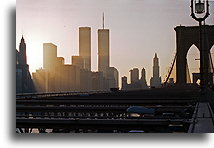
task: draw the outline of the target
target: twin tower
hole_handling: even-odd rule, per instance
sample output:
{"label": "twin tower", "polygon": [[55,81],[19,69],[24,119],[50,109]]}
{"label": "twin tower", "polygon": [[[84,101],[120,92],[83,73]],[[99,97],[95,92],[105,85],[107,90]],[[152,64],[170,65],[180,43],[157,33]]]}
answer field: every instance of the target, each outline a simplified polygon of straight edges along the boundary
{"label": "twin tower", "polygon": [[92,91],[109,90],[112,88],[118,88],[118,76],[119,78],[118,70],[114,67],[110,67],[109,41],[109,29],[98,29],[98,71],[91,71],[91,27],[79,27],[79,55],[75,56],[72,56],[72,64],[64,64],[64,57],[57,57],[57,46],[51,43],[43,43],[43,70],[39,70],[35,73],[33,73],[33,77],[35,84],[38,84],[37,91],[40,92],[51,92],[74,91]]}
{"label": "twin tower", "polygon": [[[81,62],[77,62],[82,58],[83,63],[82,61],[82,65],[78,65],[81,67],[90,71],[91,71],[91,28],[89,27],[80,27],[79,30],[79,56],[73,56],[72,59],[72,64],[74,64],[81,63]],[[107,75],[109,67],[109,54],[109,29],[104,29],[104,28],[102,29],[98,29],[98,71],[101,71],[106,78],[107,76]]]}

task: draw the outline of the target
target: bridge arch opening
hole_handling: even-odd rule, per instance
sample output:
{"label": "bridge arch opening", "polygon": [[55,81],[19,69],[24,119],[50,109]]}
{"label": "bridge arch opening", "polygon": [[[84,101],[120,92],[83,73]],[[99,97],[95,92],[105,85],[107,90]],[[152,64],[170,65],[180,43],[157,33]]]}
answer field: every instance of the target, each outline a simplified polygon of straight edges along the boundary
{"label": "bridge arch opening", "polygon": [[[186,71],[187,63],[187,57],[186,57],[189,50],[193,44],[199,48],[200,44],[199,43],[199,27],[197,26],[178,26],[175,28],[176,34],[176,83],[180,85],[182,85],[188,83],[186,78],[188,71]],[[210,87],[213,82],[211,78],[211,73],[209,72],[210,66],[210,56],[209,52],[211,48],[214,44],[214,35],[213,37],[214,31],[214,26],[212,25],[205,25],[203,26],[204,34],[206,34],[203,39],[204,43],[205,43],[203,47],[204,52],[203,57],[204,61],[202,67],[201,67],[204,72],[203,78],[204,76],[204,84]],[[198,76],[200,79],[200,76],[196,75],[192,77],[198,79]],[[201,52],[201,49],[198,50]]]}
{"label": "bridge arch opening", "polygon": [[210,52],[211,56],[212,64],[214,61],[214,44],[211,48]]}
{"label": "bridge arch opening", "polygon": [[[194,83],[193,80],[194,82],[193,77],[193,75],[198,75],[200,72],[200,52],[198,48],[193,44],[189,49],[187,53],[186,60],[187,58],[187,67],[186,65],[187,69],[186,67],[187,74],[186,72],[187,78],[186,77],[187,83]],[[200,79],[196,78],[196,80],[195,80],[198,85],[200,83]]]}
{"label": "bridge arch opening", "polygon": [[214,44],[211,48],[210,52],[211,56],[211,60],[210,58],[211,64],[210,63],[211,67],[211,71],[213,74],[213,83],[214,81],[214,68],[213,70],[214,64],[213,66],[214,62]]}

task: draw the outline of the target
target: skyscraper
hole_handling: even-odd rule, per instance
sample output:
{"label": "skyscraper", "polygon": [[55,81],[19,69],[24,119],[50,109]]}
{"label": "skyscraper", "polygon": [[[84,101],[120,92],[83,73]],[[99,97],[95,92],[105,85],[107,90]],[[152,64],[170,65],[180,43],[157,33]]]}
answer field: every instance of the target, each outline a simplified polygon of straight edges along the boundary
{"label": "skyscraper", "polygon": [[128,82],[127,84],[127,77],[125,76],[123,76],[121,82],[122,80],[122,88],[120,89],[125,90],[127,89]]}
{"label": "skyscraper", "polygon": [[150,82],[150,86],[153,87],[159,87],[161,84],[161,77],[159,75],[159,60],[156,53],[155,52],[155,57],[153,59],[153,77],[151,77]]}
{"label": "skyscraper", "polygon": [[142,88],[147,88],[146,76],[146,72],[144,67],[141,72],[141,76],[140,83]]}
{"label": "skyscraper", "polygon": [[56,62],[56,67],[58,67],[64,65],[64,58],[62,57],[57,57]]}
{"label": "skyscraper", "polygon": [[155,56],[153,60],[153,77],[159,77],[159,60],[156,53],[155,52]]}
{"label": "skyscraper", "polygon": [[107,77],[109,66],[109,29],[104,29],[104,28],[102,29],[98,29],[98,71],[103,72],[104,77]]}
{"label": "skyscraper", "polygon": [[81,69],[85,68],[84,67],[83,62],[84,64],[83,59],[81,56],[72,56],[72,65],[79,67]]}
{"label": "skyscraper", "polygon": [[146,80],[146,72],[144,67],[141,72],[141,79]]}
{"label": "skyscraper", "polygon": [[80,55],[83,59],[83,68],[88,70],[91,71],[91,28],[89,27],[80,27],[79,30],[79,57]]}
{"label": "skyscraper", "polygon": [[109,67],[108,74],[108,78],[109,88],[118,88],[119,87],[119,83],[118,78],[119,80],[118,76],[119,78],[119,73],[117,69],[114,67]]}
{"label": "skyscraper", "polygon": [[26,46],[25,41],[22,35],[21,41],[19,47],[19,64],[24,65],[28,64],[27,63],[26,50]]}
{"label": "skyscraper", "polygon": [[132,84],[139,81],[139,72],[138,68],[132,68],[134,69],[130,70],[130,76],[131,82]]}
{"label": "skyscraper", "polygon": [[23,37],[22,35],[22,37],[19,46],[19,50],[20,51],[16,50],[16,82],[16,93],[27,93],[34,92],[34,89],[33,84],[29,70],[29,65],[27,64],[26,47],[25,41]]}
{"label": "skyscraper", "polygon": [[56,65],[57,57],[57,46],[51,43],[44,43],[43,46],[43,68],[48,71],[53,71]]}
{"label": "skyscraper", "polygon": [[130,81],[131,81],[128,85],[127,81],[127,77],[123,76],[125,77],[122,77],[122,90],[133,90],[146,89],[148,88],[146,80],[146,73],[144,68],[143,68],[141,73],[141,77],[139,80],[139,72],[138,68],[134,68],[129,71],[130,73]]}

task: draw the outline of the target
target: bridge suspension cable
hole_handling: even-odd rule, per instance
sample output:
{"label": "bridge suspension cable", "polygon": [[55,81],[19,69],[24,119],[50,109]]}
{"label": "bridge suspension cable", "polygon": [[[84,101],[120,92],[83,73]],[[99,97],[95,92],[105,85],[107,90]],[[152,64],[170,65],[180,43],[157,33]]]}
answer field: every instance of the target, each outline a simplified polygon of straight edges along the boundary
{"label": "bridge suspension cable", "polygon": [[[176,49],[176,54],[175,55],[171,66],[167,76],[166,77],[165,82],[162,84],[166,85],[171,75],[176,61],[177,57],[177,51]],[[180,45],[181,39],[181,37],[178,39],[178,45]],[[181,33],[180,31],[179,36],[181,36]]]}
{"label": "bridge suspension cable", "polygon": [[177,56],[177,52],[174,57],[173,62],[171,66],[166,79],[164,83],[165,85],[167,83],[170,77],[174,67],[176,60]]}

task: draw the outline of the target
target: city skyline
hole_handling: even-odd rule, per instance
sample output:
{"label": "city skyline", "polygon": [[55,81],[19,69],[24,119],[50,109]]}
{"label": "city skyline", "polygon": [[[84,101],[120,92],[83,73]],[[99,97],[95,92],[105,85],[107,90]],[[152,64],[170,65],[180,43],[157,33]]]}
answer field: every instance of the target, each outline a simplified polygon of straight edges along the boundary
{"label": "city skyline", "polygon": [[[90,36],[91,32],[89,27],[83,27],[85,28],[80,27],[79,30],[80,37],[79,40],[80,44],[79,51],[79,56],[72,56],[72,64],[64,64],[64,57],[57,57],[57,46],[51,43],[43,43],[43,69],[38,69],[32,73],[32,80],[34,85],[34,89],[37,93],[50,92],[83,91],[109,91],[113,89],[119,90],[118,81],[119,78],[118,71],[115,67],[109,67],[108,62],[104,59],[102,62],[104,67],[98,71],[94,72],[91,71],[91,51],[90,47],[91,43],[90,40],[91,40]],[[17,50],[17,64],[16,75],[18,79],[18,84],[28,83],[28,80],[22,81],[21,74],[25,73],[29,73],[28,69],[26,70],[19,68],[20,66],[24,67],[28,67],[26,60],[22,63],[23,59],[26,59],[26,45],[24,42],[24,38],[22,37],[19,50],[21,51],[20,54]],[[108,46],[108,42],[107,36],[101,35],[101,42],[99,42],[100,46],[105,51]],[[19,89],[21,90],[17,93],[21,93],[23,89]],[[100,54],[105,56],[109,56],[104,54]],[[107,31],[103,29],[104,33]],[[109,58],[110,57],[104,57]]]}
{"label": "city skyline", "polygon": [[[175,46],[175,34],[174,27],[181,24],[184,25],[199,25],[190,17],[189,2],[187,1],[171,2],[168,0],[162,2],[152,1],[130,1],[128,0],[124,2],[118,1],[110,1],[106,2],[102,1],[91,0],[90,3],[85,1],[56,1],[35,1],[37,2],[21,0],[17,1],[17,24],[16,28],[17,34],[16,47],[18,47],[20,37],[23,33],[27,46],[27,54],[29,67],[31,73],[40,68],[43,62],[42,47],[43,43],[48,42],[52,42],[58,46],[58,55],[65,58],[65,64],[71,64],[71,56],[78,55],[78,28],[80,27],[87,26],[92,28],[91,44],[92,58],[92,71],[98,71],[98,62],[98,46],[97,48],[98,41],[97,30],[102,28],[102,13],[105,12],[105,28],[110,29],[110,65],[116,67],[120,73],[120,79],[123,75],[128,76],[128,72],[131,68],[136,67],[141,68],[145,67],[147,71],[147,83],[152,75],[152,59],[155,52],[158,53],[160,60],[160,74],[163,80],[164,79],[174,55],[176,51]],[[211,16],[207,20],[208,25],[213,22],[213,2],[210,3]],[[154,8],[152,13],[149,8]],[[32,21],[32,15],[34,18]]]}
{"label": "city skyline", "polygon": [[167,0],[160,1],[151,0],[46,0],[19,0],[17,4],[16,27],[16,38],[19,43],[16,47],[16,133],[120,133],[214,133],[214,121],[212,117],[214,109],[214,68],[213,64],[214,52],[214,0],[189,0],[189,4],[186,0],[173,1]]}

